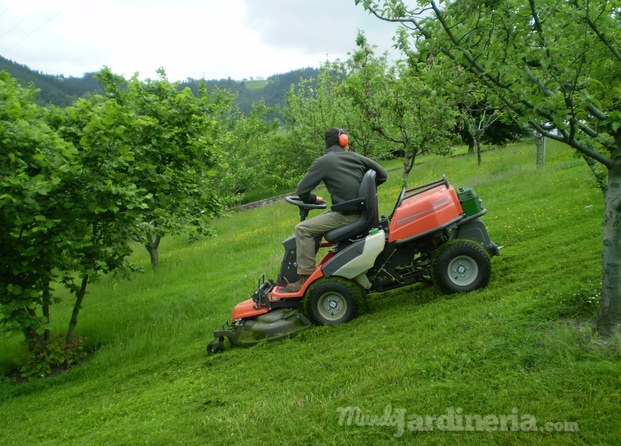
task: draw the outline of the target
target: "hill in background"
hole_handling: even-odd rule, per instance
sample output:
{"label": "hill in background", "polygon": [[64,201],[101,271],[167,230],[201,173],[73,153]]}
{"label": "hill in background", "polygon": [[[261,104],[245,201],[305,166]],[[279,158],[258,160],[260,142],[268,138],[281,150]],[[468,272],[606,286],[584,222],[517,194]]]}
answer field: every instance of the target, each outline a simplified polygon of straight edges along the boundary
{"label": "hill in background", "polygon": [[90,92],[98,91],[102,88],[94,77],[94,73],[87,73],[81,78],[50,75],[33,70],[26,66],[7,59],[0,56],[0,71],[6,71],[24,86],[34,85],[40,91],[38,95],[38,102],[42,104],[51,104],[63,107],[69,105],[76,99]]}
{"label": "hill in background", "polygon": [[[285,99],[291,85],[296,84],[303,78],[316,78],[319,70],[315,68],[303,68],[286,73],[272,75],[265,80],[234,80],[230,78],[218,80],[189,79],[180,83],[180,88],[190,87],[193,91],[197,91],[199,83],[206,82],[209,90],[217,88],[227,90],[237,95],[237,102],[241,111],[247,114],[251,109],[252,105],[263,101],[268,106],[281,106],[285,104]],[[62,107],[68,106],[76,99],[87,94],[101,91],[101,86],[95,78],[95,73],[87,73],[80,77],[68,77],[45,74],[0,56],[0,71],[6,71],[24,86],[33,85],[40,90],[37,101],[42,104],[51,104]]]}

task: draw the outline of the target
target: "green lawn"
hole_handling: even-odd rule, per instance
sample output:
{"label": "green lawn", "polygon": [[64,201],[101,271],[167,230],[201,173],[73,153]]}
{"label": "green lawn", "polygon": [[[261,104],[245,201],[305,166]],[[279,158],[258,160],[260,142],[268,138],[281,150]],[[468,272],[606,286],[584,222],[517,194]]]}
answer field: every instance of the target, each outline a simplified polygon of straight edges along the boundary
{"label": "green lawn", "polygon": [[[77,329],[96,350],[87,362],[57,377],[16,384],[6,378],[0,382],[0,445],[173,444],[363,445],[396,442],[448,445],[621,445],[621,352],[618,339],[602,340],[593,332],[591,320],[596,313],[601,273],[601,192],[594,188],[586,165],[567,148],[550,143],[545,169],[535,169],[535,146],[526,143],[484,153],[481,167],[473,156],[426,160],[410,174],[410,185],[436,180],[444,173],[455,186],[473,186],[489,210],[484,219],[493,240],[504,247],[501,256],[493,258],[492,280],[486,289],[462,295],[444,295],[431,286],[421,284],[370,296],[368,311],[342,326],[313,328],[291,339],[207,357],[204,348],[236,303],[250,296],[262,272],[275,279],[282,255],[281,241],[291,234],[298,217],[297,209],[283,202],[250,211],[236,212],[215,222],[217,237],[191,243],[184,239],[163,239],[160,270],[149,273],[147,252],[138,247],[133,259],[148,272],[127,278],[109,275],[90,287]],[[380,190],[381,213],[390,214],[400,188],[401,174],[397,170]],[[0,368],[7,374],[19,352],[18,339],[0,339]],[[53,310],[54,328],[59,331],[66,326],[71,302],[63,302]]]}

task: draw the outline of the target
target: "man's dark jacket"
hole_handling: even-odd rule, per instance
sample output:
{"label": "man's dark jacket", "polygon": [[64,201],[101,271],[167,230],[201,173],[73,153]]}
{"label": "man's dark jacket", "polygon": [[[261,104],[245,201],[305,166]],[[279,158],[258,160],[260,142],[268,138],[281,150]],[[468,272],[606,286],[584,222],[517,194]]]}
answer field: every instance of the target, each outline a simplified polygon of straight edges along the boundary
{"label": "man's dark jacket", "polygon": [[316,159],[312,164],[304,177],[298,185],[296,193],[304,203],[315,203],[316,195],[311,192],[319,183],[323,181],[331,195],[332,205],[357,198],[359,186],[366,171],[373,168],[377,174],[376,179],[378,186],[387,180],[387,171],[376,162],[357,153],[346,151],[338,145],[333,145],[326,150],[326,154]]}

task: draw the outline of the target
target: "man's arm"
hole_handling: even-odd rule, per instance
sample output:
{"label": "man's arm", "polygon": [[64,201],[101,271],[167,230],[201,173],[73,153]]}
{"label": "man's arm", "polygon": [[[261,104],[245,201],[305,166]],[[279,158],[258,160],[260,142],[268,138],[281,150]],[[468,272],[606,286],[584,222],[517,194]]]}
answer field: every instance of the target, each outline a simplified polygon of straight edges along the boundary
{"label": "man's arm", "polygon": [[376,171],[376,184],[379,185],[383,183],[387,180],[388,176],[387,172],[380,164],[369,158],[366,158],[367,162],[367,167]]}
{"label": "man's arm", "polygon": [[322,180],[321,170],[318,165],[317,160],[314,161],[304,177],[299,183],[296,190],[296,195],[305,203],[312,204],[317,203],[317,198],[321,198],[312,193],[312,191]]}

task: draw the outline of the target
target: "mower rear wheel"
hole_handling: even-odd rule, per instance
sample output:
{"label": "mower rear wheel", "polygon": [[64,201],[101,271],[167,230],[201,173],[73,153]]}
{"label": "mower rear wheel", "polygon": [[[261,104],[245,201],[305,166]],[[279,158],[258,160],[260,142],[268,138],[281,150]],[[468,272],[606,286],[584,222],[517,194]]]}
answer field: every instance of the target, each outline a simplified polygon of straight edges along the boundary
{"label": "mower rear wheel", "polygon": [[358,300],[356,291],[349,286],[342,282],[329,280],[318,284],[311,290],[307,306],[308,312],[315,323],[319,325],[338,325],[349,321],[356,316],[358,308]]}
{"label": "mower rear wheel", "polygon": [[482,247],[473,241],[465,240],[460,240],[446,244],[442,247],[434,258],[432,265],[432,272],[434,281],[442,291],[448,294],[456,292],[466,292],[485,287],[489,281],[491,273],[491,262],[488,254]]}

